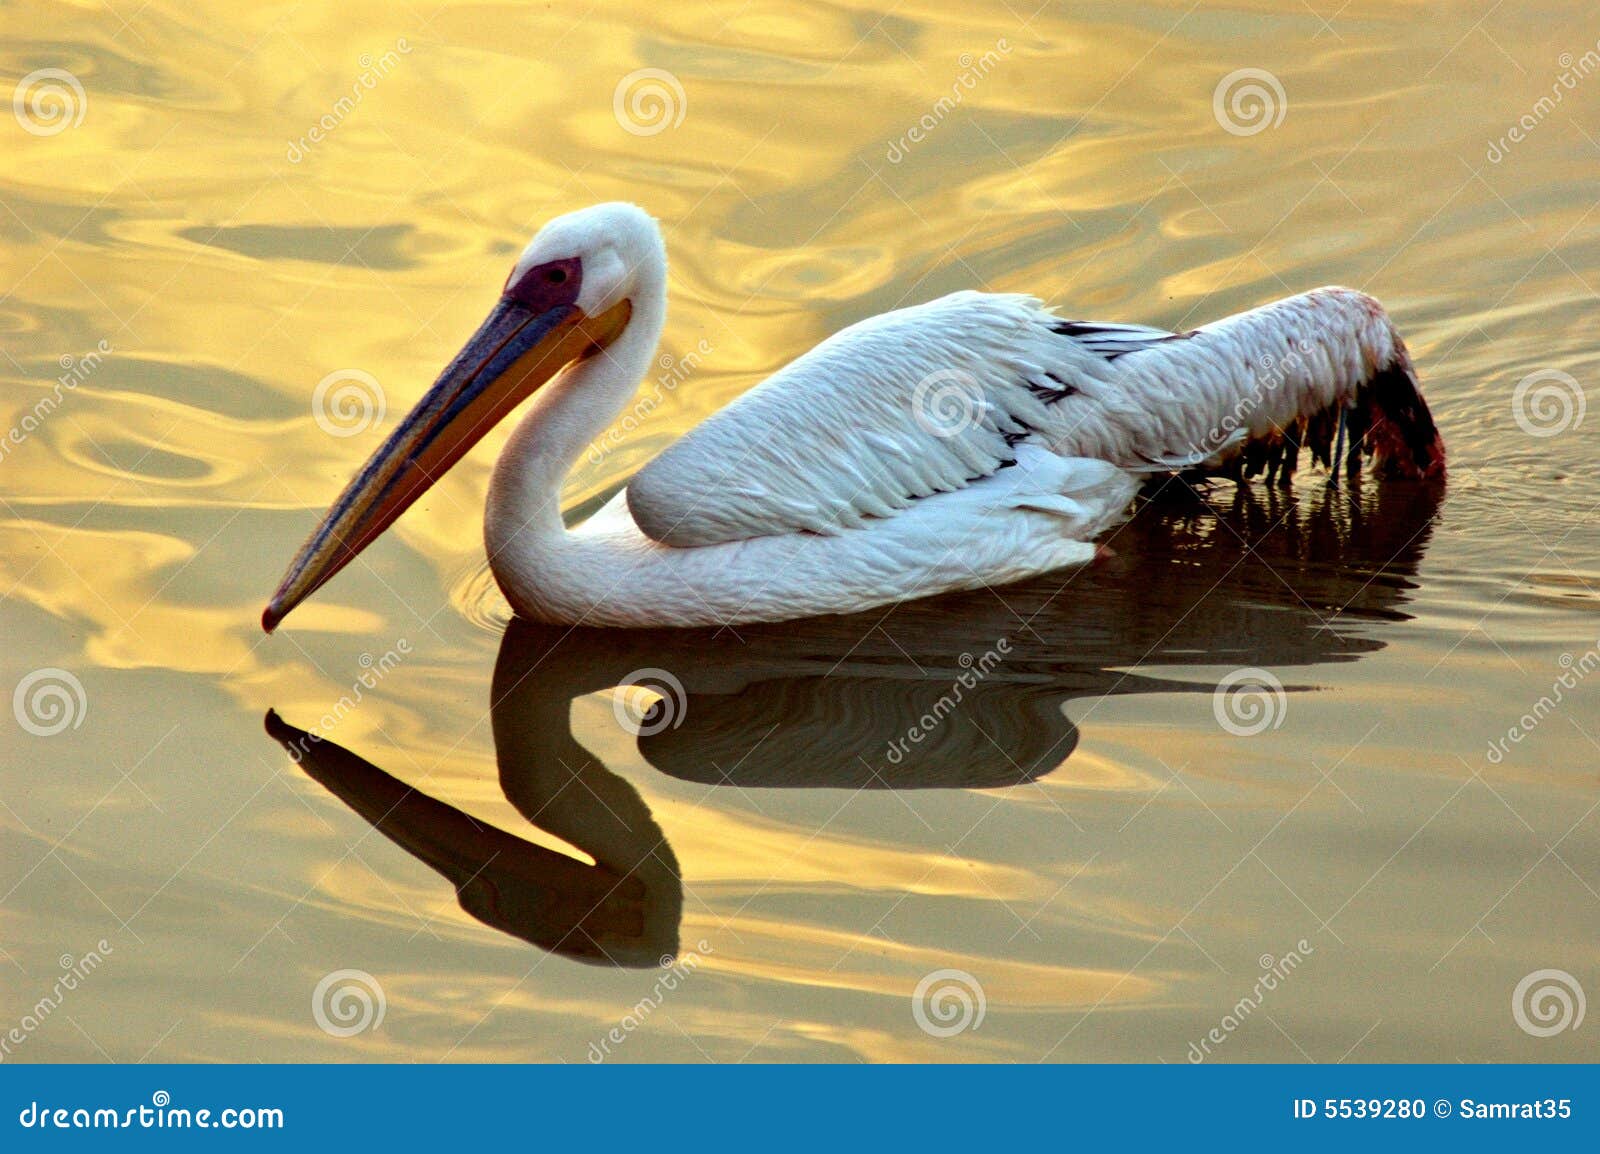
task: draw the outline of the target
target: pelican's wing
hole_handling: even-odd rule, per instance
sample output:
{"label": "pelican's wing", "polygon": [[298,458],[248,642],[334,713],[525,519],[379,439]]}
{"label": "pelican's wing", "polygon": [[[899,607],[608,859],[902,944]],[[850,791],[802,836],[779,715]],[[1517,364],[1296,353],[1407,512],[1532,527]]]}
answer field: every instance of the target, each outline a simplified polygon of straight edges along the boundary
{"label": "pelican's wing", "polygon": [[1339,467],[1340,429],[1348,429],[1350,469],[1365,455],[1383,472],[1423,478],[1443,474],[1444,450],[1402,340],[1378,301],[1354,290],[1330,286],[1269,304],[1182,334],[1143,326],[1061,319],[1030,297],[965,292],[859,323],[831,338],[696,428],[640,472],[626,489],[629,510],[642,531],[666,544],[694,546],[794,531],[830,533],[895,513],[927,494],[962,488],[1009,465],[1017,442],[1034,439],[1062,457],[1092,457],[1131,471],[1232,468],[1242,457],[1243,474],[1293,475],[1300,446],[1331,467]]}
{"label": "pelican's wing", "polygon": [[1083,347],[1109,360],[1159,344],[1188,337],[1193,334],[1180,334],[1154,327],[1141,325],[1075,320],[1061,320],[1052,325],[1053,332],[1073,338]]}
{"label": "pelican's wing", "polygon": [[[889,517],[925,495],[962,488],[1012,463],[1015,443],[1061,423],[1060,402],[1112,375],[1112,356],[1059,328],[1066,324],[1030,297],[961,292],[930,303],[878,316],[842,330],[687,433],[637,474],[626,488],[629,510],[644,534],[673,546],[696,546],[790,532],[836,533],[873,517]],[[1107,348],[1133,330],[1102,326]]]}

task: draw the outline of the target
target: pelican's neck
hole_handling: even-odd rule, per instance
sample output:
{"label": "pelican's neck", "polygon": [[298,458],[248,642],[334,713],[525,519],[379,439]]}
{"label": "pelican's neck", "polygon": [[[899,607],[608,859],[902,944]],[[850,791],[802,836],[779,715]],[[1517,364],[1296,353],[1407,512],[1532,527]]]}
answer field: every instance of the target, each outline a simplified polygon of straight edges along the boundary
{"label": "pelican's neck", "polygon": [[636,390],[653,359],[666,318],[666,271],[664,254],[645,262],[636,272],[631,318],[620,336],[603,351],[569,367],[537,393],[532,407],[518,425],[494,467],[486,506],[485,537],[491,559],[499,555],[519,537],[563,533],[560,497],[563,483],[578,455],[607,428]]}

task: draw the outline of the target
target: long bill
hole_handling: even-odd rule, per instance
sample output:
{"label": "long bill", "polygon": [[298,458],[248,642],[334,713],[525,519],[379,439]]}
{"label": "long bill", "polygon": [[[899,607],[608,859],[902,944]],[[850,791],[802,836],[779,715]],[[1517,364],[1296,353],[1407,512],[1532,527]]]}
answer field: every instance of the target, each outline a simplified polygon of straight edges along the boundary
{"label": "long bill", "polygon": [[262,615],[262,626],[269,634],[295,607],[354,559],[504,416],[567,365],[601,351],[621,334],[632,312],[627,299],[593,317],[571,302],[541,309],[504,295],[492,312],[414,408],[349,483],[295,557]]}

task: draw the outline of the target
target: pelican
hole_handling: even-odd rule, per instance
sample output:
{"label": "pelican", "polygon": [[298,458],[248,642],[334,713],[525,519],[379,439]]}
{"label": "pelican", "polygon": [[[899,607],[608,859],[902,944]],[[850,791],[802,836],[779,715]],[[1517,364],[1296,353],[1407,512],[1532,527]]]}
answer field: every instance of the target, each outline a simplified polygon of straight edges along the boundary
{"label": "pelican", "polygon": [[657,222],[636,205],[609,202],[552,219],[525,247],[487,319],[348,485],[294,559],[261,618],[267,631],[366,548],[497,422],[534,397],[493,470],[484,516],[491,571],[518,616],[556,624],[625,627],[731,625],[852,612],[931,594],[1004,584],[1094,560],[1094,536],[1120,520],[1149,473],[1190,472],[1290,482],[1303,446],[1336,477],[1369,461],[1380,474],[1422,479],[1443,476],[1444,450],[1402,339],[1376,299],[1338,286],[1313,290],[1187,332],[1065,319],[1032,296],[965,291],[871,318],[838,332],[691,430],[633,476],[625,488],[579,527],[565,527],[558,498],[569,468],[623,410],[654,360],[668,304],[666,250]]}

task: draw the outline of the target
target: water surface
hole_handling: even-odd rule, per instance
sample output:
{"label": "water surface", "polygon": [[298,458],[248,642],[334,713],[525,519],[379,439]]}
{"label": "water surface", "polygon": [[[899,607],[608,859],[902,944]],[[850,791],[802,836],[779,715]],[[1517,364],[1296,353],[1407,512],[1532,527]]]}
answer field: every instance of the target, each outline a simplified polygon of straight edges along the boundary
{"label": "water surface", "polygon": [[[1600,993],[1600,723],[1596,719],[1600,492],[1583,392],[1595,379],[1600,75],[1587,67],[1600,27],[1575,4],[1154,4],[976,8],[966,4],[528,5],[175,5],[131,11],[17,4],[3,16],[7,86],[54,68],[57,103],[6,120],[0,239],[0,689],[28,688],[0,730],[0,1027],[22,1029],[6,1060],[1594,1060],[1594,1025],[1541,1037],[1518,1026],[1512,992],[1530,972],[1555,968]],[[528,234],[553,214],[612,197],[640,202],[664,221],[673,304],[651,403],[576,468],[567,497],[578,512],[697,420],[844,323],[963,287],[1035,292],[1075,315],[1185,327],[1326,282],[1382,297],[1409,340],[1452,455],[1444,493],[1371,486],[1165,494],[1113,537],[1114,558],[1082,574],[806,625],[628,636],[513,626],[483,567],[479,511],[500,431],[271,639],[256,624],[265,597],[320,511],[476,324]],[[1263,670],[1285,690],[1236,704],[1270,711],[1219,720],[1216,687],[1242,669]],[[312,393],[327,379],[383,394],[384,411],[313,412]],[[613,690],[643,668],[671,674],[667,698]],[[361,988],[385,1007],[362,1022]]]}

